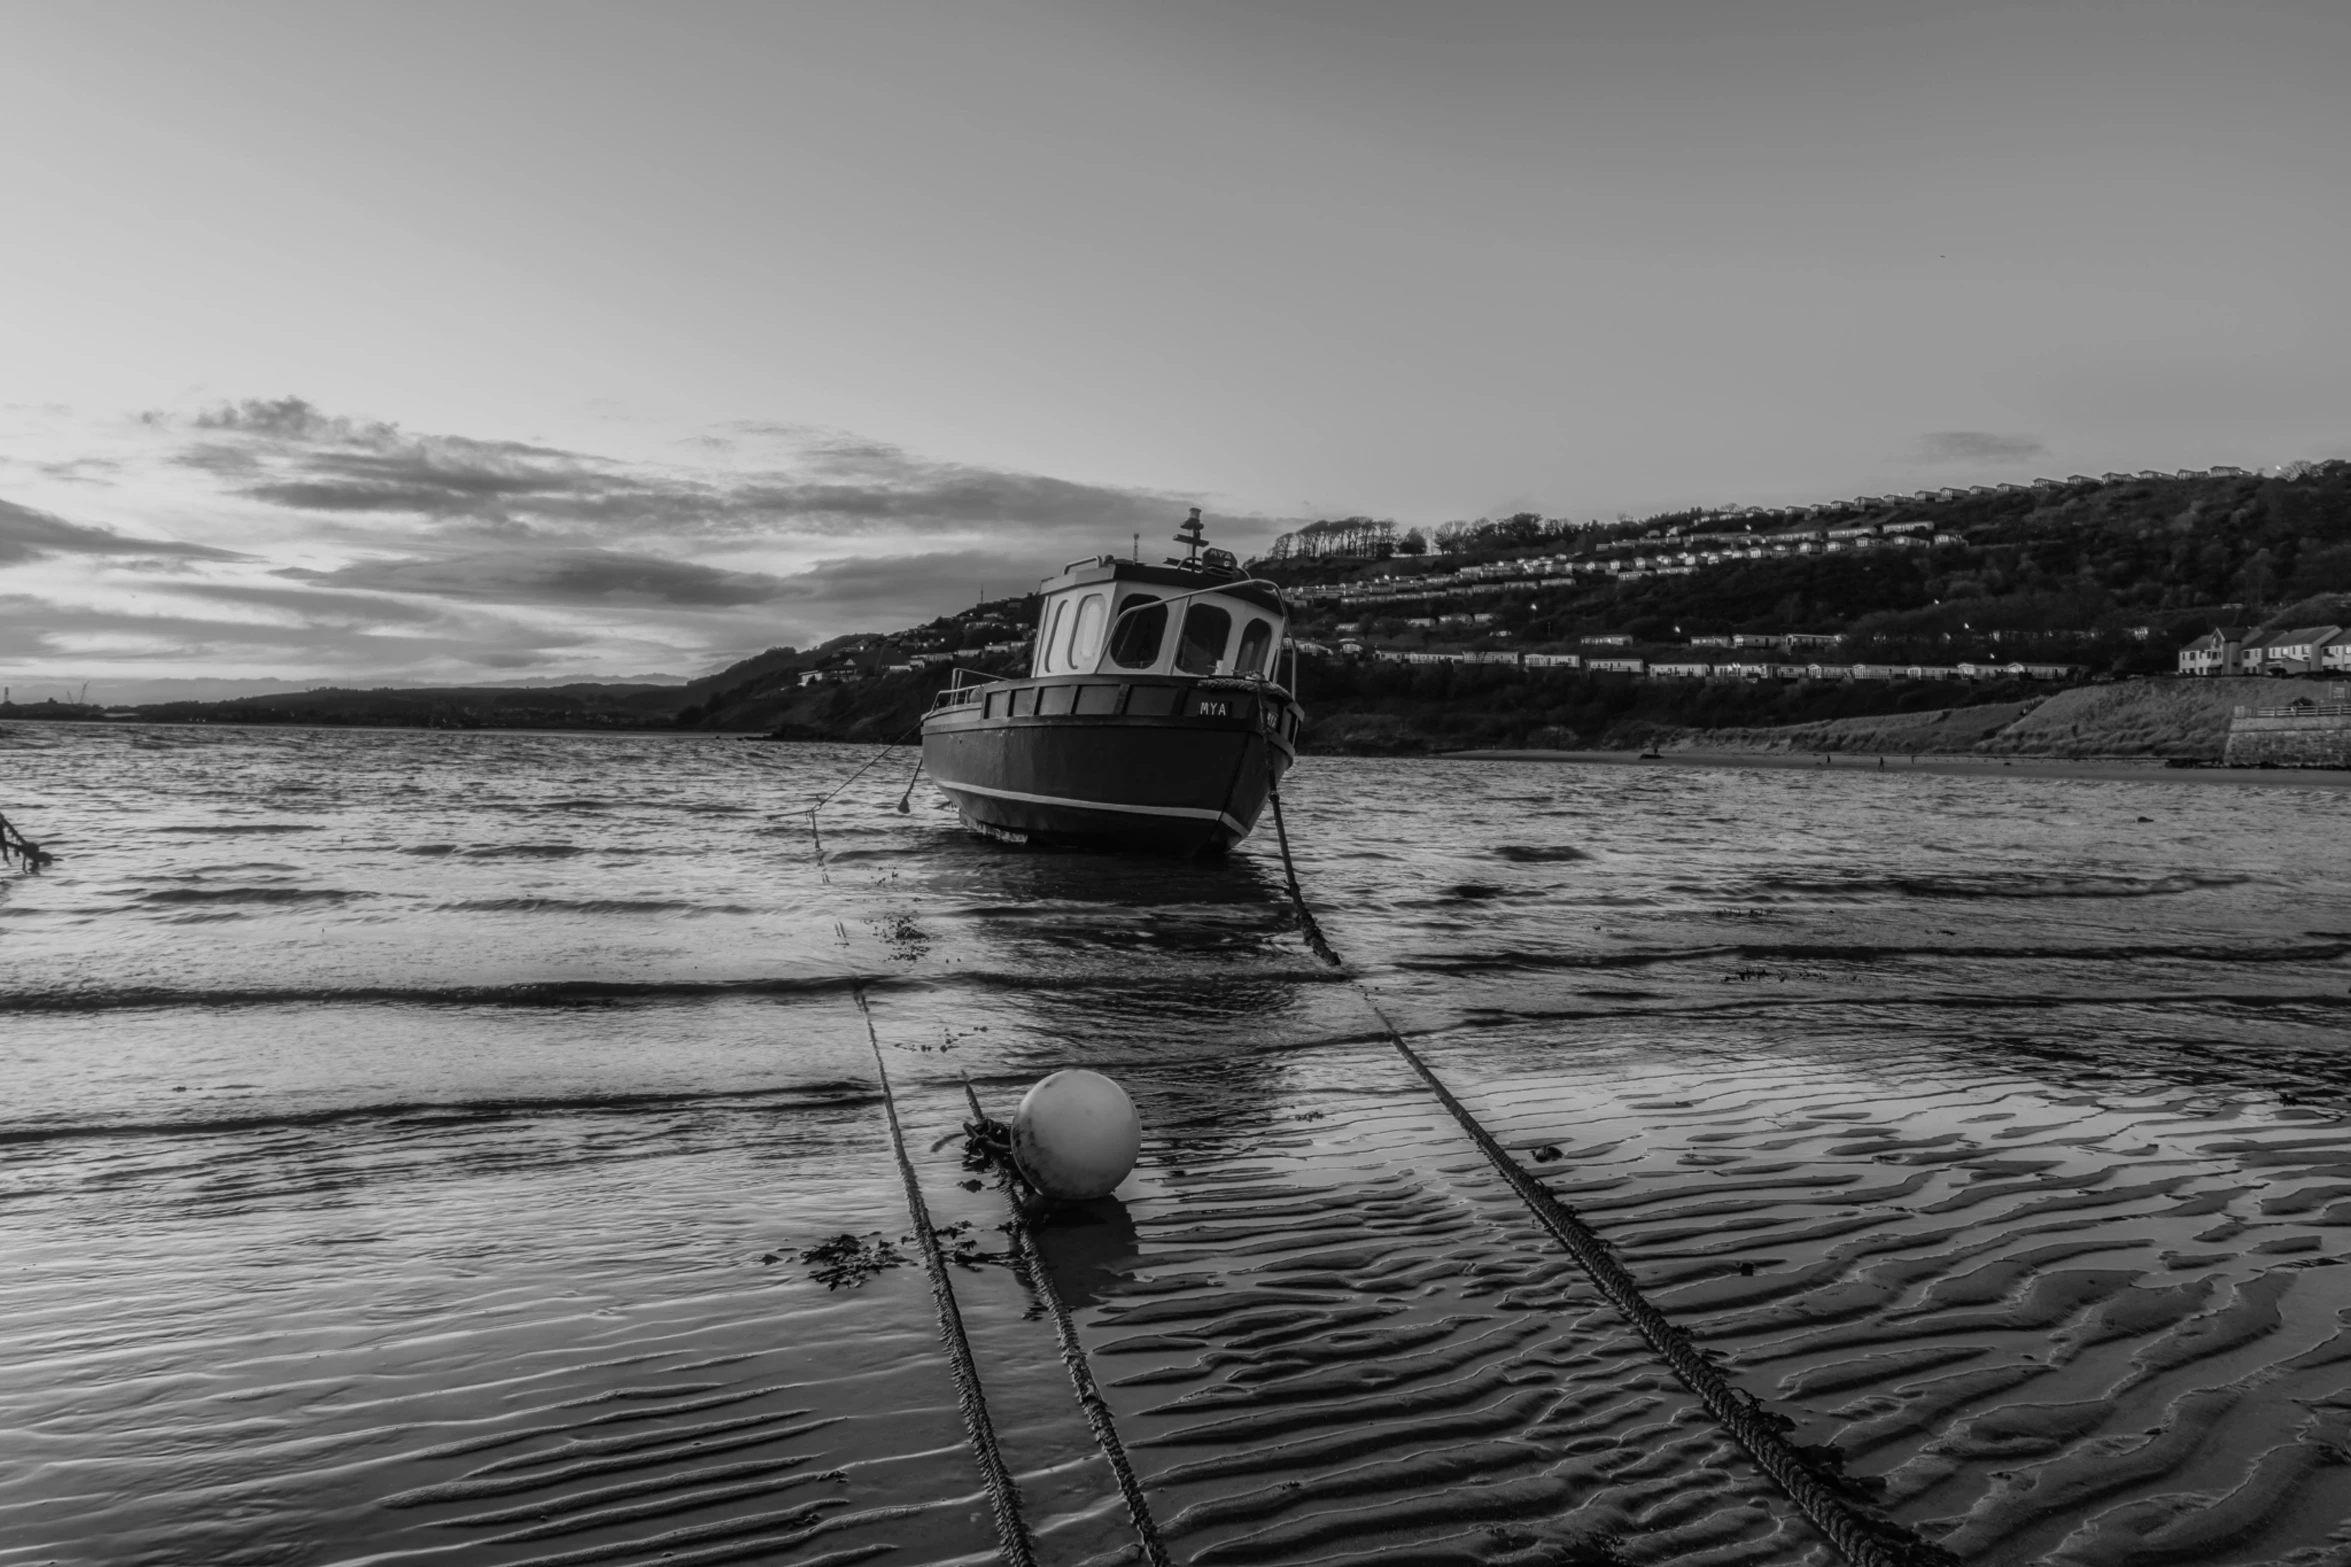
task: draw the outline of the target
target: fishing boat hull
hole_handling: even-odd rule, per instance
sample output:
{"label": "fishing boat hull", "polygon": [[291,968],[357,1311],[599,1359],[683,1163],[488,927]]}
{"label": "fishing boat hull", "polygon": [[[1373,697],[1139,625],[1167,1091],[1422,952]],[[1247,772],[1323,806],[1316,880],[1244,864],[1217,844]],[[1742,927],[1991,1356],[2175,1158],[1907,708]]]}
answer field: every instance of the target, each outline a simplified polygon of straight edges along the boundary
{"label": "fishing boat hull", "polygon": [[946,693],[923,725],[923,759],[927,773],[975,831],[1008,841],[1186,854],[1220,854],[1253,830],[1270,792],[1294,759],[1300,710],[1284,691],[1265,682],[1157,676],[1148,679],[1032,678],[996,682]]}

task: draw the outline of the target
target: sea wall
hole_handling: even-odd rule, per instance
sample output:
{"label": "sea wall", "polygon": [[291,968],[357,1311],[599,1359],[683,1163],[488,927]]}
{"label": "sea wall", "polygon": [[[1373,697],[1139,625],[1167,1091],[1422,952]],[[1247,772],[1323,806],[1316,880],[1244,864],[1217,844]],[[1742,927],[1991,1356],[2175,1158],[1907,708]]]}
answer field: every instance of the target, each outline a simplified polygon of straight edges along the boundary
{"label": "sea wall", "polygon": [[2249,714],[2233,717],[2226,743],[2225,762],[2233,767],[2265,765],[2351,768],[2351,712],[2339,712],[2262,717]]}

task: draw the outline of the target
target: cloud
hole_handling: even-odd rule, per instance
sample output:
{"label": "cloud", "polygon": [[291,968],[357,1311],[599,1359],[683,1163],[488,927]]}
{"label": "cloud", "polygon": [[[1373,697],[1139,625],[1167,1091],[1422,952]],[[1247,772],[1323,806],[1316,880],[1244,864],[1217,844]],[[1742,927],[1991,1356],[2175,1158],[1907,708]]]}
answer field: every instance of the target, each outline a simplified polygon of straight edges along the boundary
{"label": "cloud", "polygon": [[[916,625],[990,595],[1018,594],[1070,557],[1124,548],[1131,533],[1162,543],[1199,495],[928,458],[848,431],[749,421],[682,432],[625,457],[517,440],[413,432],[389,421],[343,416],[291,395],[65,426],[58,409],[7,433],[11,502],[0,502],[0,567],[13,601],[0,623],[0,675],[28,678],[262,677],[439,682],[521,667],[589,676],[708,666],[762,647]],[[1291,521],[1215,514],[1211,533],[1243,554]],[[108,526],[66,520],[86,502],[94,476],[105,483]],[[240,552],[132,535],[133,531],[232,539]]]}
{"label": "cloud", "polygon": [[237,561],[247,558],[234,552],[176,541],[127,537],[105,529],[76,523],[0,499],[0,567],[52,556],[145,557],[152,560],[179,560]]}
{"label": "cloud", "polygon": [[[198,428],[254,435],[289,442],[349,444],[387,444],[400,439],[397,425],[327,415],[300,397],[291,396],[273,400],[251,399],[224,404],[197,414],[191,422]],[[152,414],[143,417],[159,421],[165,416]]]}
{"label": "cloud", "polygon": [[885,442],[804,427],[745,423],[721,427],[726,439],[697,442],[705,450],[735,453],[738,436],[757,437],[772,459],[767,467],[697,469],[634,463],[528,443],[408,434],[395,425],[329,415],[298,398],[223,406],[192,421],[204,434],[176,459],[232,484],[241,495],[275,507],[342,518],[404,517],[493,538],[536,536],[588,542],[620,534],[688,540],[902,534],[1116,536],[1133,531],[1163,531],[1206,498],[1196,494],[1088,483],[978,465],[924,460]]}
{"label": "cloud", "polygon": [[38,470],[49,478],[75,483],[97,486],[104,486],[122,466],[119,462],[107,458],[83,457],[57,462],[38,465]]}
{"label": "cloud", "polygon": [[173,582],[165,589],[171,594],[223,604],[276,612],[295,621],[316,626],[362,628],[429,625],[446,618],[442,609],[373,594],[302,587],[237,583]]}
{"label": "cloud", "polygon": [[[240,665],[297,666],[314,678],[348,678],[437,666],[495,666],[493,660],[550,663],[560,656],[575,660],[598,640],[594,631],[566,626],[530,625],[491,616],[438,616],[420,624],[387,625],[381,618],[266,612],[222,616],[204,613],[202,603],[132,609],[65,603],[27,595],[0,598],[0,659],[101,672],[100,666],[167,668],[177,674]],[[31,678],[30,668],[12,672],[15,679]]]}
{"label": "cloud", "polygon": [[730,571],[696,563],[603,549],[548,549],[475,552],[438,558],[409,557],[358,562],[326,572],[289,567],[278,574],[319,585],[510,604],[575,604],[632,602],[698,608],[730,607],[772,602],[793,593],[788,580],[762,573]]}
{"label": "cloud", "polygon": [[2009,464],[2024,463],[2046,456],[2049,450],[2043,440],[2036,436],[1975,431],[1931,432],[1920,437],[1916,454],[1916,460],[1931,463],[1976,463]]}
{"label": "cloud", "polygon": [[995,550],[942,551],[888,558],[849,558],[827,561],[788,579],[793,599],[806,604],[820,604],[832,615],[879,629],[896,629],[928,621],[983,600],[1026,593],[1061,563],[1052,555],[1026,555]]}

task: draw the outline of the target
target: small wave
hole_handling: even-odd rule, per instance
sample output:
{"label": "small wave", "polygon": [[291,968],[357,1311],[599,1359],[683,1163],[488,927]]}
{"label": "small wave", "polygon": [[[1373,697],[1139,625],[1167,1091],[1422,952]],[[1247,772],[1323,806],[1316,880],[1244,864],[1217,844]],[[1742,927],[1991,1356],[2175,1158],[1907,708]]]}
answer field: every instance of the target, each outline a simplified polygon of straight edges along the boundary
{"label": "small wave", "polygon": [[406,1123],[420,1129],[438,1129],[454,1123],[499,1119],[520,1114],[630,1112],[676,1106],[718,1106],[740,1102],[772,1108],[780,1101],[804,1101],[815,1107],[862,1103],[880,1098],[874,1084],[845,1079],[794,1084],[775,1088],[748,1088],[693,1092],[651,1092],[556,1096],[518,1096],[489,1099],[404,1100],[245,1116],[221,1115],[0,1127],[0,1146],[93,1138],[195,1135],[300,1129],[362,1122]]}
{"label": "small wave", "polygon": [[69,989],[0,993],[0,1014],[277,1006],[386,1005],[554,1007],[611,1005],[628,1002],[820,995],[862,986],[875,991],[893,983],[892,977],[843,974],[802,978],[691,982],[569,980],[434,988],[405,986],[179,988],[158,986],[111,989]]}
{"label": "small wave", "polygon": [[623,914],[749,915],[765,912],[749,906],[699,903],[688,900],[652,899],[570,899],[535,897],[511,897],[469,900],[441,905],[443,910],[469,912],[502,912]]}
{"label": "small wave", "polygon": [[1990,899],[2105,898],[2119,899],[2170,896],[2241,886],[2256,880],[2251,875],[2177,873],[2147,877],[2104,874],[2017,871],[1946,875],[1904,875],[1836,877],[1764,876],[1752,884],[1761,891],[1840,896],[1891,895],[1924,899],[1975,900]]}
{"label": "small wave", "polygon": [[322,830],[319,824],[295,823],[226,823],[222,824],[171,824],[151,829],[154,833],[211,837],[246,834],[269,834],[310,832]]}
{"label": "small wave", "polygon": [[349,890],[271,887],[236,887],[210,888],[195,887],[160,889],[141,894],[138,902],[165,905],[204,904],[245,904],[288,905],[343,902],[373,895]]}
{"label": "small wave", "polygon": [[506,845],[488,845],[459,850],[466,859],[502,858],[545,859],[567,858],[590,852],[586,846],[566,843],[522,843]]}
{"label": "small wave", "polygon": [[1419,972],[1460,974],[1513,971],[1539,972],[1656,967],[1715,958],[1733,958],[1750,961],[1865,963],[1906,959],[1937,961],[1973,960],[2120,963],[2149,960],[2230,964],[2324,962],[2351,955],[2351,941],[2318,944],[2234,945],[2194,943],[2122,943],[2107,945],[2004,944],[1956,945],[1829,943],[1736,943],[1628,952],[1529,950],[1506,949],[1446,956],[1398,959],[1396,968]]}
{"label": "small wave", "polygon": [[1590,860],[1592,856],[1586,851],[1568,845],[1500,845],[1493,851],[1497,857],[1516,863],[1559,863]]}

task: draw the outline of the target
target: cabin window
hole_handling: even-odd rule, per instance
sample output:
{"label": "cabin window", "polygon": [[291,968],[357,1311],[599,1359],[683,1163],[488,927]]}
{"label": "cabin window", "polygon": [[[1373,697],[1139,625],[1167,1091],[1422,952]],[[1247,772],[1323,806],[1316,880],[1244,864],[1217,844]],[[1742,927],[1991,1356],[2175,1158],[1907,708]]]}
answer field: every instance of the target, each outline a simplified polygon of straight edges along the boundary
{"label": "cabin window", "polygon": [[1195,601],[1186,613],[1175,663],[1178,672],[1199,675],[1214,675],[1225,653],[1231,634],[1232,618],[1229,611],[1214,604]]}
{"label": "cabin window", "polygon": [[1040,642],[1042,652],[1039,673],[1053,672],[1055,668],[1054,651],[1059,644],[1067,619],[1068,599],[1055,602],[1049,628]]}
{"label": "cabin window", "polygon": [[1234,661],[1233,672],[1238,675],[1253,675],[1266,673],[1267,657],[1271,647],[1272,623],[1262,619],[1252,619],[1243,632]]}
{"label": "cabin window", "polygon": [[1069,649],[1069,664],[1072,669],[1080,672],[1091,671],[1099,657],[1107,608],[1106,596],[1100,593],[1090,593],[1080,601],[1074,620]]}
{"label": "cabin window", "polygon": [[1154,595],[1130,594],[1121,602],[1119,618],[1111,635],[1111,655],[1113,662],[1124,668],[1137,669],[1149,668],[1157,662],[1168,619],[1167,607]]}

